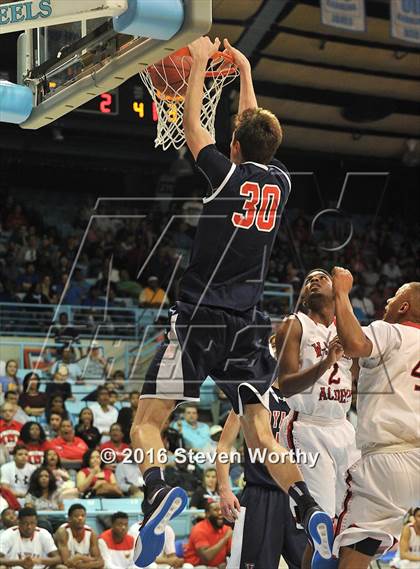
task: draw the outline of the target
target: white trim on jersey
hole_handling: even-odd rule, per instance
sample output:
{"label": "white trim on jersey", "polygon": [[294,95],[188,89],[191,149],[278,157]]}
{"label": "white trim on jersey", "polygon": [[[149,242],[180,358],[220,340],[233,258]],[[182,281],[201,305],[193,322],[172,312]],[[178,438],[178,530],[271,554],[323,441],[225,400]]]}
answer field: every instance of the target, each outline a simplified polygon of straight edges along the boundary
{"label": "white trim on jersey", "polygon": [[243,405],[240,393],[240,389],[245,386],[249,388],[256,395],[263,406],[270,412],[269,399],[269,389],[264,394],[260,394],[254,386],[247,382],[244,382],[239,385],[237,389],[238,397],[239,416],[243,416]]}
{"label": "white trim on jersey", "polygon": [[209,196],[203,198],[203,203],[205,204],[211,201],[216,198],[216,196],[220,193],[227,183],[233,174],[236,169],[236,164],[232,163],[232,165],[229,171],[224,179],[217,189],[215,189],[213,193]]}
{"label": "white trim on jersey", "polygon": [[269,170],[269,166],[275,168],[284,175],[289,185],[289,190],[291,190],[291,180],[287,173],[283,170],[277,166],[273,164],[266,165],[258,163],[251,161],[247,161],[242,164],[252,164],[263,169],[267,171]]}

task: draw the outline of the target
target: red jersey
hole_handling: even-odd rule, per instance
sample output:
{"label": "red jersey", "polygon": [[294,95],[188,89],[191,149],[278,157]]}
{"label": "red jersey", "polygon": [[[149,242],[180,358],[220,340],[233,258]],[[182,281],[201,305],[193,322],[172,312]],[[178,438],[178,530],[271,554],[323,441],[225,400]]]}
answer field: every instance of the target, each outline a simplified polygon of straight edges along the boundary
{"label": "red jersey", "polygon": [[101,451],[105,449],[111,449],[115,454],[116,458],[116,462],[120,462],[124,459],[127,454],[123,454],[123,450],[131,448],[125,443],[121,443],[120,447],[117,448],[111,440],[105,442],[100,445],[99,450]]}
{"label": "red jersey", "polygon": [[88,446],[82,439],[78,437],[74,437],[73,442],[67,442],[61,437],[57,437],[51,440],[48,444],[48,449],[54,449],[63,461],[69,460],[81,461],[85,452],[88,450]]}
{"label": "red jersey", "polygon": [[[225,525],[218,529],[214,528],[214,527],[207,518],[194,526],[191,532],[189,541],[185,549],[184,561],[193,565],[193,566],[202,565],[203,561],[199,556],[197,552],[199,548],[205,548],[214,546],[224,537],[229,530],[229,526]],[[229,539],[218,553],[214,556],[212,560],[205,564],[211,567],[216,567],[225,562],[227,557],[230,552],[231,544],[231,539]]]}
{"label": "red jersey", "polygon": [[44,452],[49,449],[49,442],[45,441],[41,443],[29,443],[27,444],[20,440],[18,442],[25,445],[28,450],[28,463],[38,465],[43,462]]}
{"label": "red jersey", "polygon": [[[104,477],[105,478],[99,478],[96,476],[94,476],[91,483],[90,488],[93,488],[97,481],[100,480],[105,480],[106,482],[111,483],[111,479],[112,471],[108,469],[103,469]],[[84,473],[86,477],[88,477],[92,469],[88,468],[84,468],[80,471]]]}
{"label": "red jersey", "polygon": [[14,420],[7,424],[4,419],[0,419],[0,443],[5,445],[10,453],[13,451],[18,441],[20,436],[20,432],[24,424]]}

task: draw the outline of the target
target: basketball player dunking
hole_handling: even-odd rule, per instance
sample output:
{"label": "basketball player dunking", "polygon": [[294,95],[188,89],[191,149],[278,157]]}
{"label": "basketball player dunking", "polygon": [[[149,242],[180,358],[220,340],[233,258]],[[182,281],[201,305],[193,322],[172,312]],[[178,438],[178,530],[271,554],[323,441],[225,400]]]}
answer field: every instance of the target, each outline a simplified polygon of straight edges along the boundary
{"label": "basketball player dunking", "polygon": [[[211,195],[203,199],[204,205],[197,229],[190,263],[181,281],[179,299],[171,313],[171,328],[167,340],[158,351],[148,371],[131,433],[133,447],[147,451],[140,467],[145,481],[144,520],[136,543],[134,555],[135,562],[140,568],[149,565],[163,549],[165,525],[185,508],[188,499],[185,490],[166,486],[158,453],[163,447],[160,430],[176,404],[185,401],[199,401],[200,384],[210,375],[228,397],[235,412],[241,415],[241,424],[248,447],[266,449],[270,452],[285,452],[272,435],[267,407],[268,389],[273,381],[276,364],[269,353],[270,319],[256,308],[262,295],[271,252],[291,186],[289,174],[283,164],[273,158],[281,142],[282,132],[277,118],[269,111],[258,108],[248,60],[225,40],[225,46],[240,69],[241,78],[239,112],[231,145],[230,160],[218,151],[209,132],[201,126],[200,117],[206,68],[209,58],[218,50],[220,43],[218,39],[213,43],[207,38],[200,38],[189,46],[193,60],[185,100],[184,127],[187,144],[198,166],[208,179]],[[329,516],[321,510],[309,492],[295,463],[270,464],[267,457],[266,465],[274,481],[296,501],[307,533],[314,546],[313,568],[328,568],[332,557],[333,528]]]}
{"label": "basketball player dunking", "polygon": [[[301,468],[305,480],[312,495],[332,519],[340,513],[346,489],[345,481],[347,469],[359,458],[355,443],[355,430],[346,417],[351,404],[352,392],[352,359],[345,355],[336,335],[334,298],[331,275],[322,269],[316,269],[309,272],[304,282],[303,303],[307,310],[307,314],[300,312],[287,318],[277,330],[276,349],[279,359],[279,386],[291,410],[281,429],[283,443],[293,450],[320,455],[314,467],[303,461]],[[311,545],[307,545],[302,568],[309,568],[312,554]]]}
{"label": "basketball player dunking", "polygon": [[339,569],[367,569],[372,558],[390,548],[398,539],[405,513],[412,505],[417,503],[420,493],[419,477],[420,463],[420,282],[408,283],[401,287],[387,303],[383,321],[376,321],[363,329],[354,315],[349,296],[353,283],[353,278],[350,272],[342,268],[335,268],[332,273],[335,296],[337,331],[346,354],[359,358],[360,370],[357,393],[357,407],[358,415],[356,442],[363,455],[350,469],[347,477],[348,491],[337,526],[334,552],[339,554]]}
{"label": "basketball player dunking", "polygon": [[[228,521],[235,522],[230,557],[226,569],[277,569],[282,555],[290,569],[301,569],[302,556],[306,543],[305,533],[297,528],[290,509],[288,495],[281,490],[270,475],[267,469],[261,462],[253,461],[245,444],[244,455],[244,476],[246,485],[239,502],[232,492],[229,474],[229,464],[225,461],[216,460],[217,474],[223,515]],[[278,441],[280,426],[289,411],[289,409],[280,392],[276,381],[269,391],[269,399],[270,419],[273,435]],[[217,448],[217,456],[223,457],[223,453],[230,453],[240,429],[240,418],[232,410],[224,426]]]}

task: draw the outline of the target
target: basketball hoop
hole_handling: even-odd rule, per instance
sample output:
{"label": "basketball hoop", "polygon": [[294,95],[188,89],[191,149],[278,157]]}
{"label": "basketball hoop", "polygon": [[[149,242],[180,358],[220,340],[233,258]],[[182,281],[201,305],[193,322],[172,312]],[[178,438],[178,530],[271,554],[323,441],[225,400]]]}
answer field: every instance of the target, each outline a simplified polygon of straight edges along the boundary
{"label": "basketball hoop", "polygon": [[[171,145],[176,149],[181,148],[185,143],[183,124],[184,103],[192,61],[190,53],[187,47],[179,50],[159,62],[148,67],[140,73],[140,77],[151,95],[156,107],[158,120],[155,147],[162,146],[163,150],[167,150]],[[201,115],[201,124],[214,137],[214,125],[216,110],[223,87],[230,83],[239,75],[239,70],[228,53],[216,52],[209,61],[207,66]]]}

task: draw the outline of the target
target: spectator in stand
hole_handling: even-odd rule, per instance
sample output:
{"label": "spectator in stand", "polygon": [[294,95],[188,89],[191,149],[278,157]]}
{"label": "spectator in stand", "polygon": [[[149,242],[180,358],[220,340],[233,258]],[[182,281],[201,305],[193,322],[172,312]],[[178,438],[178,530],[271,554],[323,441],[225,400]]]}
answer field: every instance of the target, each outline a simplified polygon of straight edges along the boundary
{"label": "spectator in stand", "polygon": [[100,552],[104,562],[104,569],[129,569],[133,564],[133,556],[135,540],[133,536],[128,534],[128,515],[123,512],[115,512],[111,518],[111,528],[103,532],[99,537],[98,543]]}
{"label": "spectator in stand", "polygon": [[2,535],[0,539],[0,564],[7,567],[20,566],[26,569],[44,569],[48,567],[62,568],[61,559],[51,534],[45,529],[37,527],[38,519],[37,521],[36,509],[24,507],[18,512],[18,532],[15,527],[7,529]]}
{"label": "spectator in stand", "polygon": [[397,286],[401,283],[402,277],[402,273],[400,268],[397,264],[395,256],[391,256],[387,262],[383,265],[381,273],[383,275],[387,278],[387,282],[388,286]]}
{"label": "spectator in stand", "polygon": [[49,421],[43,428],[47,439],[50,440],[59,436],[59,431],[62,420],[62,418],[60,414],[53,412],[49,416]]}
{"label": "spectator in stand", "polygon": [[23,424],[13,419],[16,410],[11,403],[5,402],[2,407],[1,410],[2,419],[0,419],[0,443],[5,445],[7,448],[9,453],[12,454],[20,435]]}
{"label": "spectator in stand", "polygon": [[96,534],[90,527],[86,525],[86,508],[81,504],[73,504],[68,511],[68,522],[60,527],[57,531],[55,536],[58,549],[64,564],[68,569],[103,569],[104,565],[98,546],[98,539]]}
{"label": "spectator in stand", "polygon": [[147,281],[147,285],[140,294],[139,299],[139,306],[143,308],[158,308],[169,305],[169,300],[164,290],[160,287],[159,283],[159,279],[155,276],[150,276]]}
{"label": "spectator in stand", "polygon": [[82,376],[84,380],[105,380],[108,372],[108,363],[105,358],[101,355],[99,346],[97,342],[93,341],[90,347],[88,354],[78,362],[82,371]]}
{"label": "spectator in stand", "polygon": [[31,262],[28,262],[25,267],[25,272],[17,278],[17,285],[19,290],[23,292],[28,292],[31,288],[31,287],[37,283],[39,279],[36,273],[35,265]]}
{"label": "spectator in stand", "polygon": [[226,561],[231,549],[231,543],[232,529],[228,526],[224,524],[224,520],[221,509],[220,504],[216,502],[206,504],[206,518],[195,525],[192,529],[188,543],[185,549],[184,562],[189,563],[194,567],[225,567]]}
{"label": "spectator in stand", "polygon": [[12,508],[6,506],[5,508],[1,510],[1,522],[2,528],[0,531],[0,537],[5,530],[17,525],[18,521],[17,515],[16,511]]}
{"label": "spectator in stand", "polygon": [[370,320],[374,317],[375,313],[375,309],[373,303],[370,299],[365,293],[365,289],[362,285],[358,285],[352,292],[351,298],[351,302],[356,316],[359,320],[364,321]]}
{"label": "spectator in stand", "polygon": [[62,312],[59,316],[59,323],[52,328],[52,335],[54,336],[55,342],[60,347],[71,347],[75,345],[75,344],[79,346],[80,357],[84,356],[83,355],[83,351],[80,344],[80,339],[79,334],[77,329],[69,323],[68,316],[66,312]]}
{"label": "spectator in stand", "polygon": [[124,296],[128,296],[133,298],[138,299],[142,290],[140,284],[136,281],[132,280],[127,270],[124,269],[120,271],[120,281],[117,285],[117,291],[119,295]]}
{"label": "spectator in stand", "polygon": [[60,415],[62,419],[69,419],[68,411],[66,410],[63,396],[60,394],[56,394],[50,398],[50,399],[45,412],[45,416],[48,423],[52,414],[56,414]]}
{"label": "spectator in stand", "polygon": [[94,421],[94,416],[92,411],[89,407],[85,407],[80,411],[79,415],[79,419],[75,429],[76,435],[85,441],[89,449],[94,449],[99,445],[101,438],[101,434],[99,430],[93,425]]}
{"label": "spectator in stand", "polygon": [[70,283],[68,283],[68,287],[64,299],[64,304],[74,306],[81,306],[88,291],[89,287],[85,281],[82,272],[80,268],[76,267],[72,276]]}
{"label": "spectator in stand", "polygon": [[[183,567],[184,559],[177,556],[175,544],[175,533],[170,525],[165,525],[165,538],[163,550],[160,555],[156,558],[154,563],[157,565],[156,569],[179,569]],[[137,538],[142,521],[139,521],[130,526],[128,533],[135,539]]]}
{"label": "spectator in stand", "polygon": [[41,466],[32,473],[29,483],[28,493],[25,497],[25,506],[34,508],[41,511],[50,510],[55,511],[60,510],[64,510],[64,504],[58,490],[56,479],[49,469]]}
{"label": "spectator in stand", "polygon": [[220,498],[218,490],[218,483],[216,469],[214,468],[209,468],[205,470],[203,477],[202,484],[199,488],[197,488],[191,497],[190,504],[190,508],[201,509],[205,509],[207,503],[214,501],[218,501]]}
{"label": "spectator in stand", "polygon": [[183,438],[181,434],[175,429],[170,426],[170,419],[168,418],[163,427],[162,432],[162,439],[164,443],[166,450],[170,453],[174,453],[177,448],[183,448],[185,447]]}
{"label": "spectator in stand", "polygon": [[117,464],[115,471],[115,475],[117,483],[125,495],[132,497],[142,497],[143,495],[142,489],[144,485],[144,481],[139,468],[135,461],[127,462],[128,463],[121,462]]}
{"label": "spectator in stand", "polygon": [[62,498],[77,498],[79,493],[75,488],[75,483],[70,478],[69,472],[62,466],[60,457],[55,450],[50,449],[45,451],[42,466],[46,468],[51,472],[55,479],[57,484],[57,488]]}
{"label": "spectator in stand", "polygon": [[165,468],[164,475],[166,483],[173,487],[178,486],[182,487],[187,492],[190,497],[201,484],[201,470],[193,464],[190,463],[186,460],[185,462],[181,461],[177,461],[171,464],[167,464]]}
{"label": "spectator in stand", "polygon": [[[41,285],[38,281],[37,283],[33,284],[26,293],[22,300],[23,303],[28,304],[49,304],[48,298],[43,295],[41,291]],[[32,310],[35,312],[35,309]]]}
{"label": "spectator in stand", "polygon": [[176,429],[182,435],[186,449],[200,450],[212,444],[211,443],[210,431],[209,426],[205,423],[198,421],[198,409],[196,405],[187,404],[184,408],[184,419],[179,418],[177,422],[172,424],[172,427]]}
{"label": "spectator in stand", "polygon": [[68,373],[68,380],[70,384],[83,384],[85,383],[82,377],[82,371],[78,363],[74,363],[75,354],[73,348],[67,345],[62,349],[61,359],[56,361],[51,369],[51,373],[54,374],[63,366],[67,367]]}
{"label": "spectator in stand", "polygon": [[403,527],[399,544],[399,560],[392,562],[392,567],[396,567],[398,569],[418,569],[420,566],[420,506],[413,509],[413,515]]}
{"label": "spectator in stand", "polygon": [[3,393],[10,391],[16,391],[19,393],[21,390],[21,386],[20,381],[17,375],[18,369],[18,362],[13,359],[6,361],[6,371],[5,376],[0,378],[0,388]]}
{"label": "spectator in stand", "polygon": [[13,461],[5,464],[0,469],[0,482],[2,487],[10,491],[17,498],[21,498],[25,497],[28,491],[30,478],[36,467],[28,462],[28,452],[25,446],[20,444],[17,444],[13,452]]}
{"label": "spectator in stand", "polygon": [[49,275],[44,275],[41,280],[40,285],[40,291],[42,296],[46,299],[48,304],[57,304],[58,300],[58,296],[56,292],[56,288],[53,286],[51,276]]}
{"label": "spectator in stand", "polygon": [[48,444],[46,441],[46,435],[41,425],[33,421],[25,423],[21,430],[19,443],[24,444],[28,451],[28,462],[31,464],[38,465],[43,463],[44,453],[48,448]]}
{"label": "spectator in stand", "polygon": [[126,384],[125,379],[125,375],[124,371],[120,370],[115,370],[111,377],[113,383],[118,393],[118,401],[124,401],[128,400],[129,396],[125,391],[125,386]]}
{"label": "spectator in stand", "polygon": [[118,414],[117,421],[120,424],[123,431],[124,437],[123,439],[125,443],[130,444],[130,431],[132,423],[134,419],[135,414],[137,410],[139,399],[139,391],[131,391],[129,397],[130,407],[124,407],[120,410]]}
{"label": "spectator in stand", "polygon": [[82,303],[83,306],[94,307],[105,307],[105,300],[101,296],[101,291],[99,287],[94,284],[89,290],[88,294],[85,298]]}
{"label": "spectator in stand", "polygon": [[94,418],[94,423],[102,435],[101,441],[104,442],[109,440],[109,436],[111,425],[117,422],[118,416],[118,412],[116,408],[110,404],[110,396],[108,388],[103,386],[98,389],[97,402],[92,404],[91,407]]}
{"label": "spectator in stand", "polygon": [[72,392],[71,385],[68,381],[69,375],[68,369],[65,365],[61,365],[53,375],[53,381],[48,383],[46,389],[46,394],[50,399],[56,395],[61,395],[64,401],[68,399],[74,399]]}
{"label": "spectator in stand", "polygon": [[13,420],[14,420],[23,424],[31,419],[23,410],[18,404],[19,394],[17,391],[8,391],[4,396],[4,402],[12,405],[13,409]]}
{"label": "spectator in stand", "polygon": [[49,442],[49,448],[55,450],[59,456],[62,462],[66,463],[66,467],[71,467],[75,468],[79,467],[88,448],[85,442],[80,438],[75,436],[75,434],[72,423],[69,419],[63,419],[60,426],[60,436],[54,439]]}
{"label": "spectator in stand", "polygon": [[103,468],[104,465],[101,460],[101,455],[99,451],[94,449],[90,449],[83,454],[82,469],[78,472],[76,481],[79,492],[85,497],[92,497],[96,496],[101,497],[117,498],[122,496],[122,491],[118,486],[113,472],[107,468]]}
{"label": "spectator in stand", "polygon": [[23,391],[20,395],[18,401],[20,406],[26,414],[32,417],[39,417],[43,415],[49,399],[47,394],[39,391],[40,380],[38,374],[30,372],[25,375],[23,382]]}
{"label": "spectator in stand", "polygon": [[121,462],[124,458],[129,456],[125,451],[130,448],[128,444],[124,443],[123,440],[124,435],[120,423],[113,423],[110,428],[110,440],[105,442],[100,445],[99,450],[102,451],[106,449],[109,449],[115,453],[116,463]]}
{"label": "spectator in stand", "polygon": [[21,227],[27,225],[27,218],[20,204],[16,204],[13,209],[13,210],[9,212],[5,220],[5,229],[8,231],[12,231]]}

